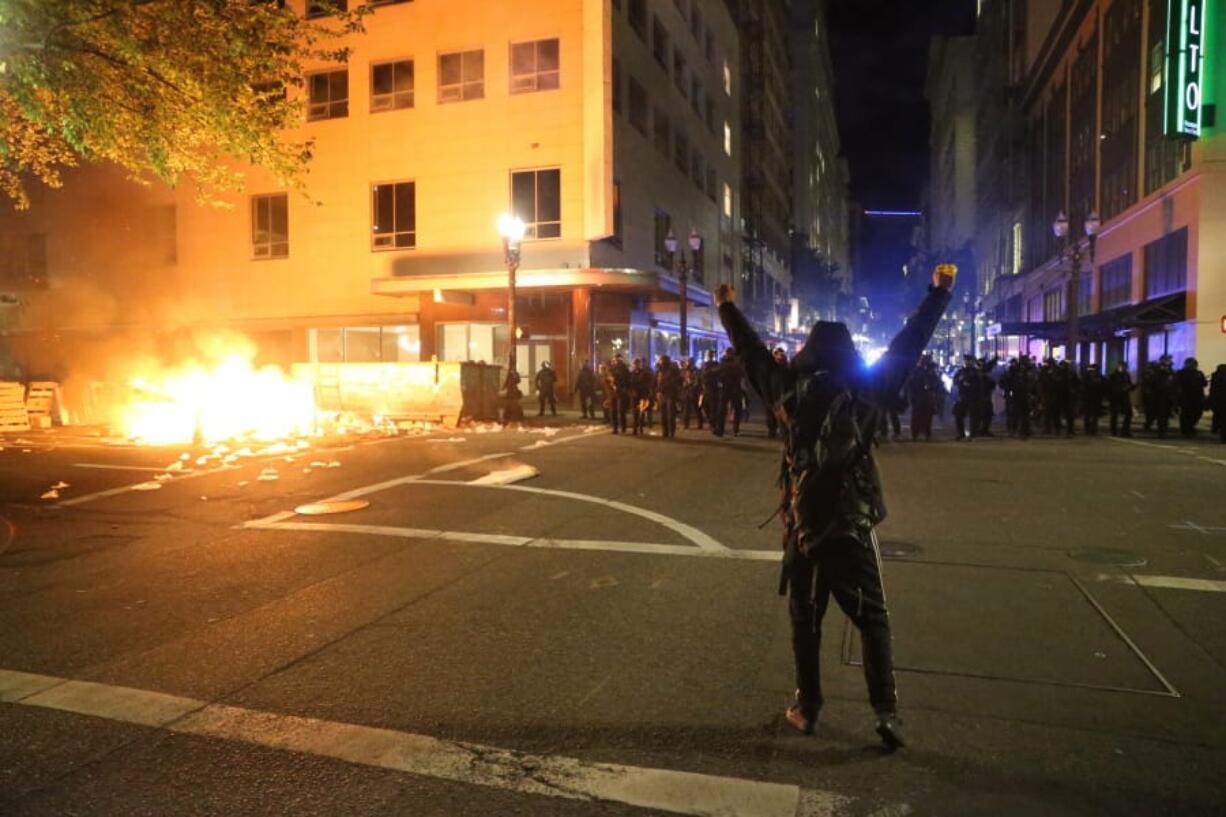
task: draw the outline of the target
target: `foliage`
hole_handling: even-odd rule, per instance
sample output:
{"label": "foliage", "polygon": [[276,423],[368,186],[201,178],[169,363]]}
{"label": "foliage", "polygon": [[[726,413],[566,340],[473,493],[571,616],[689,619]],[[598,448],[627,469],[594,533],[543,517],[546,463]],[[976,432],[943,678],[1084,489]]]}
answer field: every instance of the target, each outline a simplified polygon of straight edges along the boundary
{"label": "foliage", "polygon": [[342,36],[361,31],[364,6],[352,13],[319,1],[333,13],[308,20],[282,3],[265,0],[0,0],[0,195],[21,209],[29,205],[26,183],[33,178],[54,187],[61,183],[61,171],[80,162],[110,161],[124,167],[135,180],[159,179],[171,185],[190,178],[201,201],[215,201],[219,191],[240,189],[243,177],[236,160],[266,168],[286,184],[300,183],[311,156],[310,141],[296,141],[286,131],[302,122],[302,95],[285,91],[303,86],[305,69],[346,60],[348,51],[340,45]]}

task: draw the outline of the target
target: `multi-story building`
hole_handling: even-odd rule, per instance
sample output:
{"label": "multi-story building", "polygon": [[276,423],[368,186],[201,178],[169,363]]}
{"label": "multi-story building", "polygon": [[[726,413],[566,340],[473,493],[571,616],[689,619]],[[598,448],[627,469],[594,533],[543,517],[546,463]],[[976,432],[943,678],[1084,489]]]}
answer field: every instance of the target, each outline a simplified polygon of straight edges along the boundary
{"label": "multi-story building", "polygon": [[[197,205],[189,188],[137,187],[112,169],[93,167],[70,173],[62,190],[38,190],[32,210],[0,218],[0,291],[21,289],[19,328],[10,337],[18,361],[32,373],[55,375],[101,337],[123,332],[153,336],[179,328],[225,327],[246,333],[258,342],[262,358],[272,362],[461,360],[508,361],[507,274],[495,218],[508,211],[527,224],[518,284],[519,367],[525,376],[550,359],[566,385],[579,364],[618,350],[637,357],[679,352],[679,285],[664,243],[672,231],[684,247],[692,230],[703,238],[688,288],[691,353],[720,344],[709,295],[718,283],[736,281],[740,273],[741,76],[737,26],[725,4],[630,0],[541,0],[528,4],[457,0],[382,1],[365,20],[366,34],[352,36],[348,65],[316,65],[306,78],[306,120],[292,138],[314,140],[314,156],[304,191],[288,189],[258,169],[249,174],[245,193],[224,197],[225,209]],[[288,0],[289,8],[305,13],[305,0]]]}
{"label": "multi-story building", "polygon": [[[1196,0],[1082,0],[1063,4],[1019,88],[1027,158],[1023,249],[1019,274],[997,278],[988,299],[997,321],[990,329],[1002,351],[1074,356],[1081,363],[1110,366],[1123,359],[1132,369],[1168,353],[1178,364],[1194,355],[1205,369],[1226,361],[1226,234],[1213,228],[1226,206],[1226,176],[1222,170],[1226,139],[1212,111],[1226,68],[1210,35],[1222,29],[1226,8]],[[1070,238],[1057,238],[1052,228],[1060,220]]]}
{"label": "multi-story building", "polygon": [[[794,293],[808,293],[815,303],[810,304],[824,319],[837,319],[839,296],[849,296],[852,283],[848,229],[848,167],[842,152],[834,106],[834,79],[825,0],[794,0],[791,6],[791,78],[793,161],[792,264]],[[817,281],[803,280],[816,275]]]}
{"label": "multi-story building", "polygon": [[793,144],[790,121],[789,19],[788,0],[729,0],[730,7],[735,7],[741,42],[741,154],[753,160],[744,162],[741,205],[743,253],[742,290],[744,305],[751,319],[768,328],[775,326],[791,289],[790,258],[793,190],[792,173]]}

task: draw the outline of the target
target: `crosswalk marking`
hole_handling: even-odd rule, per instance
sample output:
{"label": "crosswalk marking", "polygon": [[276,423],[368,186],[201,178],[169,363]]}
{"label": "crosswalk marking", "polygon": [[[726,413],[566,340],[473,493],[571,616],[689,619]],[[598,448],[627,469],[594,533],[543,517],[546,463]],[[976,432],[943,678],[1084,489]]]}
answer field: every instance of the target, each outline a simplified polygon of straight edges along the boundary
{"label": "crosswalk marking", "polygon": [[486,745],[446,740],[401,731],[253,710],[145,690],[0,669],[0,702],[76,713],[185,734],[240,742],[433,778],[539,796],[581,801],[604,801],[698,817],[834,817],[845,812],[852,799],[835,793],[785,784],[662,769],[593,762],[568,757],[523,753]]}

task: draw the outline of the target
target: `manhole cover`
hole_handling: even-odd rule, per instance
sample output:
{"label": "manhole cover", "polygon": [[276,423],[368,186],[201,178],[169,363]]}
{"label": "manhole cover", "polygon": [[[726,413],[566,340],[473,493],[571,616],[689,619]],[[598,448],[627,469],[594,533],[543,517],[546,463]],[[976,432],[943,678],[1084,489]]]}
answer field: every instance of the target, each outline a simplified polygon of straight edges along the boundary
{"label": "manhole cover", "polygon": [[923,548],[913,544],[902,542],[883,542],[879,544],[879,548],[882,558],[886,559],[910,557],[919,554]]}
{"label": "manhole cover", "polygon": [[294,513],[301,515],[323,515],[343,513],[363,509],[369,506],[369,501],[363,500],[336,500],[305,504],[295,508]]}
{"label": "manhole cover", "polygon": [[1125,567],[1139,567],[1148,564],[1147,559],[1129,551],[1107,548],[1090,547],[1071,550],[1068,555],[1075,560],[1095,564],[1111,565]]}

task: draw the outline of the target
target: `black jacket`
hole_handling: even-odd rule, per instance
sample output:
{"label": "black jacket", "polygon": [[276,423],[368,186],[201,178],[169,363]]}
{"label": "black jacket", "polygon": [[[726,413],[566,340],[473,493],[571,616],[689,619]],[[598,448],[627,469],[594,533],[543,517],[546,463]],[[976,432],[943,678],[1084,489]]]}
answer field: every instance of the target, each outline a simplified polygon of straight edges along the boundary
{"label": "black jacket", "polygon": [[[785,516],[785,544],[791,557],[798,536],[807,533],[797,527],[809,527],[808,534],[817,536],[862,535],[887,516],[872,450],[849,452],[844,458],[842,475],[819,491],[801,490],[793,472],[810,456],[825,417],[818,412],[798,411],[797,384],[806,374],[813,374],[808,361],[823,359],[821,355],[807,354],[808,346],[788,364],[777,363],[735,304],[726,303],[719,306],[720,319],[742,362],[751,385],[779,418],[785,445],[781,476],[785,506],[797,507],[799,520]],[[899,393],[931,337],[949,301],[949,290],[934,287],[873,367],[841,372],[859,407],[860,438],[865,441],[871,440],[880,414]]]}

